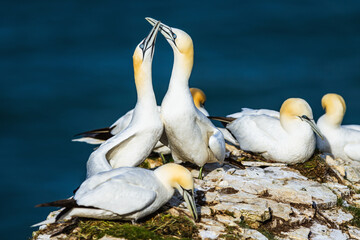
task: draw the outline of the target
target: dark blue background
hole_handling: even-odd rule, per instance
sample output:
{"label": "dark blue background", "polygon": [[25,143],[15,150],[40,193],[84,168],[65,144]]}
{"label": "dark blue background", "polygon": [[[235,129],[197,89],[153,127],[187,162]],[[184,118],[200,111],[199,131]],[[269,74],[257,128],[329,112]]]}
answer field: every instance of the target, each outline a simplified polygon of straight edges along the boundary
{"label": "dark blue background", "polygon": [[[50,209],[33,209],[34,204],[69,197],[73,189],[81,183],[85,176],[85,164],[93,147],[87,145],[69,142],[73,134],[90,129],[107,126],[136,104],[136,95],[133,78],[132,57],[135,46],[147,35],[151,27],[143,18],[149,15],[171,26],[183,29],[192,36],[195,47],[195,64],[189,85],[203,89],[208,97],[206,108],[213,115],[224,115],[238,111],[243,107],[279,109],[282,102],[289,97],[303,97],[312,106],[316,120],[323,113],[320,103],[321,98],[325,93],[334,92],[341,94],[349,107],[344,123],[360,123],[360,103],[359,99],[360,81],[360,2],[356,0],[340,1],[331,0],[305,1],[268,0],[256,1],[167,1],[77,1],[3,1],[0,8],[0,71],[1,75],[0,102],[1,214],[0,232],[1,238],[23,239],[29,237],[32,230],[29,226],[45,218]],[[159,35],[153,66],[153,82],[159,105],[166,91],[173,61],[172,51],[163,37]]]}

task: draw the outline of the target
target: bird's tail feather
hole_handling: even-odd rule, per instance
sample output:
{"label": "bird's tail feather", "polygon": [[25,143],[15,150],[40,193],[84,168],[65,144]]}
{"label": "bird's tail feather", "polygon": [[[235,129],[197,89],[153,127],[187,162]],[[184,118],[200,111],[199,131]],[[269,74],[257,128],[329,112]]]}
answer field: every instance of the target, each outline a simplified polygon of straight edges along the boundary
{"label": "bird's tail feather", "polygon": [[64,216],[73,208],[79,206],[73,198],[69,198],[69,199],[58,200],[56,201],[45,203],[39,204],[34,207],[63,207],[64,209],[56,216],[33,225],[30,227],[37,227],[42,225],[54,223],[56,222]]}
{"label": "bird's tail feather", "polygon": [[46,203],[39,204],[34,207],[60,207],[71,208],[76,207],[78,206],[76,202],[77,201],[72,198],[67,199],[59,200],[55,201]]}

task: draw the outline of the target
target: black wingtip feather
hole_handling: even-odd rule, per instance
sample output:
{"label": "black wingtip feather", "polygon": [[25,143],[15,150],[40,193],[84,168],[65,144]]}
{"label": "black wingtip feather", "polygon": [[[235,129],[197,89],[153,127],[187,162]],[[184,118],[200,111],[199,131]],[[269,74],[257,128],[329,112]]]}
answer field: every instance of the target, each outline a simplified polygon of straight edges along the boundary
{"label": "black wingtip feather", "polygon": [[80,136],[88,134],[101,133],[106,133],[110,132],[113,128],[106,127],[104,128],[96,129],[80,133],[74,135],[76,138],[76,136]]}
{"label": "black wingtip feather", "polygon": [[107,128],[105,128],[97,129],[80,133],[79,133],[73,136],[76,137],[87,137],[102,140],[106,140],[114,136],[111,134],[111,130],[112,131],[114,127],[109,128],[108,126]]}

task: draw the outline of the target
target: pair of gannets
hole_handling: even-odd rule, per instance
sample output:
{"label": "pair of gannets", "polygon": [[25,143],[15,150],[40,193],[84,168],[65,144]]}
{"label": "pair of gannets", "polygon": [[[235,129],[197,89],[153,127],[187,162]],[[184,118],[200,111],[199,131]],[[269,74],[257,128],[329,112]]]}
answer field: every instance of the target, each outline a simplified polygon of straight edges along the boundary
{"label": "pair of gannets", "polygon": [[[161,121],[159,121],[159,115],[151,82],[151,64],[156,34],[152,33],[136,48],[134,55],[134,65],[135,79],[138,95],[138,101],[131,121],[128,127],[103,143],[98,149],[91,154],[87,163],[87,176],[89,177],[99,172],[123,166],[137,166],[148,156],[161,136],[160,123],[164,125],[165,133],[162,139],[171,150],[174,160],[178,162],[191,162],[201,167],[199,174],[200,179],[202,167],[208,162],[223,161],[225,157],[225,144],[223,135],[196,106],[199,96],[195,93],[193,98],[188,85],[189,78],[192,70],[194,49],[191,37],[182,30],[169,27],[151,18],[146,19],[154,26],[160,24],[160,30],[173,49],[174,55],[174,64],[168,90],[161,105]],[[151,52],[150,56],[145,52]]]}
{"label": "pair of gannets", "polygon": [[213,119],[227,122],[226,128],[233,134],[239,143],[241,149],[261,154],[266,159],[278,162],[282,162],[292,164],[303,162],[311,157],[316,147],[316,139],[314,132],[322,138],[320,131],[312,120],[313,116],[312,111],[308,103],[304,100],[300,98],[288,98],[282,105],[279,113],[275,111],[263,109],[258,110],[246,109],[239,113],[231,115],[233,117],[227,118],[210,117]]}
{"label": "pair of gannets", "polygon": [[47,203],[37,205],[37,207],[43,207],[48,206],[65,208],[55,218],[43,221],[32,226],[38,226],[55,222],[59,220],[66,220],[75,217],[80,217],[113,220],[117,219],[126,220],[137,220],[146,216],[154,212],[170,200],[174,193],[174,189],[178,190],[186,202],[187,206],[195,220],[198,218],[194,196],[194,185],[191,173],[185,168],[179,165],[173,163],[169,163],[162,166],[153,171],[147,169],[126,167],[114,169],[110,171],[100,173],[93,176],[84,181],[76,192],[73,198]]}
{"label": "pair of gannets", "polygon": [[349,161],[353,160],[360,161],[360,125],[341,125],[346,109],[346,105],[344,99],[340,95],[336,94],[327,94],[323,96],[321,103],[325,110],[325,114],[319,118],[317,124],[324,136],[325,140],[318,139],[317,142],[319,150],[323,152],[331,153],[334,157]]}

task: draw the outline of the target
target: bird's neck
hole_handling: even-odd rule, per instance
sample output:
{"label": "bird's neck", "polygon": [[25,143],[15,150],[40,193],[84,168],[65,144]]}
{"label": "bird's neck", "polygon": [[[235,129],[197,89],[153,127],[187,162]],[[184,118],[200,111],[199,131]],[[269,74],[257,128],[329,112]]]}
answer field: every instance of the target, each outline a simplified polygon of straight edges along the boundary
{"label": "bird's neck", "polygon": [[193,65],[193,51],[189,51],[189,52],[183,54],[179,52],[176,50],[174,50],[174,63],[169,86],[169,90],[171,90],[176,89],[177,91],[181,89],[185,89],[188,90],[189,88],[189,84],[188,84],[192,69]]}
{"label": "bird's neck", "polygon": [[162,165],[164,166],[157,168],[154,172],[155,175],[162,184],[166,187],[167,191],[172,193],[174,192],[173,179],[174,177],[172,173],[171,175],[171,171],[168,171],[168,167],[166,165]]}
{"label": "bird's neck", "polygon": [[318,124],[322,125],[326,125],[327,127],[334,128],[339,128],[342,122],[343,116],[344,115],[335,114],[331,114],[327,113],[325,114],[319,118],[318,123]]}
{"label": "bird's neck", "polygon": [[335,111],[327,111],[323,118],[324,118],[324,121],[330,125],[332,125],[334,127],[339,127],[341,124],[344,116],[343,112],[345,112],[341,109],[339,109]]}
{"label": "bird's neck", "polygon": [[152,81],[152,77],[151,64],[148,64],[143,66],[136,71],[135,72],[135,82],[137,94],[137,106],[153,107],[157,107],[155,95],[153,89]]}

